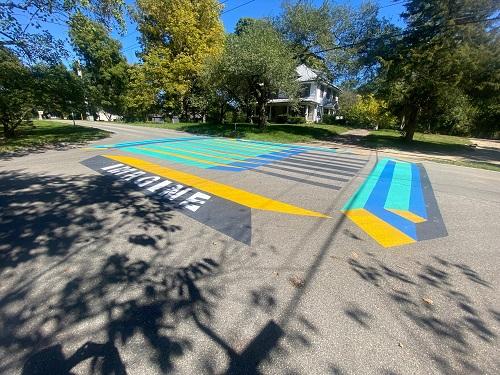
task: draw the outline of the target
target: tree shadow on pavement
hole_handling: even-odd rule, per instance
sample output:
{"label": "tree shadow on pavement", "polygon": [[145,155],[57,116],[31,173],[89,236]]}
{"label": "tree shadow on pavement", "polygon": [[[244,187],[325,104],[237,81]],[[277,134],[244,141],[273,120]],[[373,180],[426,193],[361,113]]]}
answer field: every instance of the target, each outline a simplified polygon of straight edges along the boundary
{"label": "tree shadow on pavement", "polygon": [[[272,350],[279,350],[278,342],[284,335],[284,330],[270,318],[251,342],[240,348],[214,329],[214,312],[224,295],[224,284],[217,277],[223,264],[229,260],[224,256],[225,248],[220,249],[221,259],[197,255],[207,250],[194,245],[175,257],[171,248],[171,235],[183,230],[172,222],[174,211],[160,201],[153,200],[117,181],[103,176],[77,176],[37,175],[18,171],[0,174],[0,183],[3,188],[0,198],[0,356],[0,373],[21,373],[25,375],[86,373],[123,374],[127,372],[127,362],[140,363],[147,357],[147,371],[167,373],[176,371],[175,361],[189,352],[200,336],[212,342],[229,360],[214,364],[210,371],[210,358],[199,357],[197,361],[206,364],[206,372],[258,373],[258,367]],[[270,287],[249,291],[247,307],[250,312],[260,311],[268,317],[273,313],[277,303],[276,291]],[[289,329],[289,341],[309,345],[307,337]],[[187,333],[178,328],[187,324],[192,327]],[[298,323],[313,332],[305,319]]]}
{"label": "tree shadow on pavement", "polygon": [[[495,349],[497,337],[494,331],[495,320],[488,303],[484,299],[472,296],[477,292],[486,293],[495,293],[492,285],[469,266],[461,262],[456,262],[432,255],[427,262],[416,262],[415,267],[407,265],[403,268],[390,264],[371,253],[347,260],[351,270],[376,290],[385,306],[384,311],[392,311],[391,318],[396,329],[391,331],[391,335],[400,330],[406,332],[403,347],[408,347],[427,357],[438,371],[445,374],[468,373],[487,373],[496,367],[492,354]],[[377,325],[377,318],[368,311],[350,306],[343,312],[352,320],[364,328],[370,328]],[[408,267],[417,271],[408,272]]]}
{"label": "tree shadow on pavement", "polygon": [[25,363],[22,371],[22,375],[43,375],[47,374],[56,375],[72,375],[71,370],[80,363],[88,359],[92,358],[91,368],[93,373],[101,372],[101,374],[114,375],[126,375],[126,371],[125,366],[116,347],[111,343],[99,344],[91,342],[87,342],[68,358],[64,356],[61,345],[54,345],[44,349],[32,355]]}

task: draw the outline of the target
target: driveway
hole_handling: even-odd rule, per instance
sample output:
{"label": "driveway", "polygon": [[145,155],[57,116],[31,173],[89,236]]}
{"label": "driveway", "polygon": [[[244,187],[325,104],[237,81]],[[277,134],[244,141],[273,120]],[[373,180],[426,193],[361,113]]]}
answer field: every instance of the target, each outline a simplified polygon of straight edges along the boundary
{"label": "driveway", "polygon": [[0,160],[0,374],[89,374],[93,371],[120,374],[220,374],[224,373],[303,374],[493,374],[499,372],[500,284],[500,173],[429,162],[412,162],[396,155],[354,149],[280,144],[202,137],[174,131],[110,124],[95,125],[114,132],[113,136],[84,147]]}

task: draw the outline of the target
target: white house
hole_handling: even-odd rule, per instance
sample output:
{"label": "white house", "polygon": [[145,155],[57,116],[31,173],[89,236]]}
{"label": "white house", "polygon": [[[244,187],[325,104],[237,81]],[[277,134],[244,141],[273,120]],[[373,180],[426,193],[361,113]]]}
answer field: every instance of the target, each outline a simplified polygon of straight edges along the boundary
{"label": "white house", "polygon": [[85,118],[89,121],[103,121],[110,122],[122,120],[122,116],[116,115],[101,110],[96,114],[96,118],[95,116],[88,113],[87,114],[87,118]]}
{"label": "white house", "polygon": [[[340,88],[331,83],[323,73],[317,70],[312,69],[303,64],[296,68],[298,76],[298,80],[301,84],[301,92],[299,100],[299,111],[298,115],[304,116],[307,122],[319,122],[324,114],[333,115],[338,111],[338,97],[340,92]],[[271,100],[268,104],[268,117],[271,121],[276,120],[278,116],[288,114],[292,115],[291,100],[284,95],[278,95],[278,97]]]}

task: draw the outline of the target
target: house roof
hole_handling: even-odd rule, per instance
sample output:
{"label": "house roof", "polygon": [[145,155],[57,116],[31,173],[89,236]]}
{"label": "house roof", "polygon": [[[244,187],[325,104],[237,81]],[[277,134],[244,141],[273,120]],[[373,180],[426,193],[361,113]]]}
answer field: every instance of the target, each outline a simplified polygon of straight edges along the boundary
{"label": "house roof", "polygon": [[337,86],[328,81],[328,80],[320,71],[313,69],[309,67],[304,64],[300,64],[296,69],[297,75],[298,73],[298,78],[297,78],[299,82],[304,82],[319,81],[324,84],[329,86],[341,92],[341,89]]}

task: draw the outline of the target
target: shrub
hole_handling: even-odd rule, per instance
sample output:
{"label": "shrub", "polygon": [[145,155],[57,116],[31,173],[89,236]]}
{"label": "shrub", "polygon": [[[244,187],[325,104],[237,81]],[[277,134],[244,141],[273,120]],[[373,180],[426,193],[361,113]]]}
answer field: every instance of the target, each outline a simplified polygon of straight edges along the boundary
{"label": "shrub", "polygon": [[284,124],[288,122],[289,116],[286,114],[283,114],[276,116],[275,121],[280,124]]}
{"label": "shrub", "polygon": [[335,115],[330,115],[326,114],[322,116],[321,121],[323,124],[332,125],[336,123]]}
{"label": "shrub", "polygon": [[299,116],[289,116],[287,122],[287,123],[292,124],[302,124],[306,123],[306,121],[305,117]]}
{"label": "shrub", "polygon": [[388,109],[385,101],[375,98],[373,94],[363,96],[357,95],[352,98],[352,94],[341,103],[341,109],[342,113],[348,122],[354,126],[371,128],[377,126],[382,129],[387,128],[392,128],[396,127],[396,117],[391,114]]}

